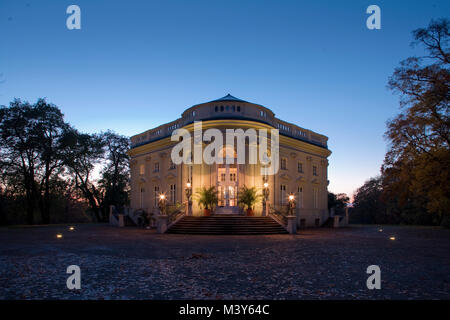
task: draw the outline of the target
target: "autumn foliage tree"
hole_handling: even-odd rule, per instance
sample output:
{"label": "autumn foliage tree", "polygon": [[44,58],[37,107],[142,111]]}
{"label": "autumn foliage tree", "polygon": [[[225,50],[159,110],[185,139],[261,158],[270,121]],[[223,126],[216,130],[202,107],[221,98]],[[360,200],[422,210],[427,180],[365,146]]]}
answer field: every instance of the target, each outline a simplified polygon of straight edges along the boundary
{"label": "autumn foliage tree", "polygon": [[382,167],[383,187],[383,194],[385,201],[394,203],[403,214],[408,213],[412,223],[417,222],[412,216],[419,215],[426,213],[431,223],[449,224],[450,198],[450,179],[449,170],[450,166],[449,135],[450,122],[449,113],[449,85],[450,81],[449,64],[450,53],[448,45],[450,23],[448,19],[441,19],[436,21],[432,21],[427,28],[416,29],[413,33],[415,40],[413,44],[424,46],[426,56],[416,57],[411,57],[403,61],[390,78],[388,86],[392,91],[400,95],[402,113],[387,123],[387,130],[385,135],[389,143],[389,148]]}

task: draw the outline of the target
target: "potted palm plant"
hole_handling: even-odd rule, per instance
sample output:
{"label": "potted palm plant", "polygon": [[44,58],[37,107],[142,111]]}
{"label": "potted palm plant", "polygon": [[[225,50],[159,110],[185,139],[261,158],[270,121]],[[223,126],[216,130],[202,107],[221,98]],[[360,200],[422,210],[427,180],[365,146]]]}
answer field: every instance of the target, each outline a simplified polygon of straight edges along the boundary
{"label": "potted palm plant", "polygon": [[217,192],[214,187],[206,188],[207,187],[202,187],[196,194],[196,199],[199,206],[204,209],[204,214],[205,216],[209,216],[216,205],[217,205],[218,201],[218,197]]}
{"label": "potted palm plant", "polygon": [[249,188],[244,185],[245,186],[241,187],[238,193],[238,204],[243,207],[246,211],[247,216],[253,216],[254,212],[253,208],[256,203],[256,202],[263,196],[259,194],[258,195],[256,187],[253,187]]}

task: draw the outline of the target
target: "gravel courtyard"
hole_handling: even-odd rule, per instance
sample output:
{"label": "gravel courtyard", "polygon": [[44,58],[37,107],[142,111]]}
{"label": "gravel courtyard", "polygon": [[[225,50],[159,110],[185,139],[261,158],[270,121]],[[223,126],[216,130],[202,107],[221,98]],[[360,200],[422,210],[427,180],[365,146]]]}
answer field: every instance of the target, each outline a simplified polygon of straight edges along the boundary
{"label": "gravel courtyard", "polygon": [[[68,226],[54,226],[11,228],[0,228],[0,299],[450,299],[450,230],[427,227],[410,227],[384,226],[382,233],[377,226],[355,226],[339,229],[302,229],[298,235],[252,236],[214,236],[158,235],[155,231],[135,228],[114,228],[107,225],[75,225],[75,231],[69,231]],[[366,286],[366,268],[373,264],[381,267],[382,286],[380,290],[368,290]],[[70,265],[78,265],[81,269],[81,289],[72,291],[66,288],[66,268]],[[56,239],[57,233],[63,233],[63,239]],[[394,235],[397,240],[389,240]]]}

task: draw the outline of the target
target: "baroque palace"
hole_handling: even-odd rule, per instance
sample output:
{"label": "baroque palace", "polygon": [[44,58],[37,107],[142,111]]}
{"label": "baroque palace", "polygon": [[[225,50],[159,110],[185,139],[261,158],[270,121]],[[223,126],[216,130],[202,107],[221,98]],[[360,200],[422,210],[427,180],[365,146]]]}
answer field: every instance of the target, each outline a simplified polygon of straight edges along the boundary
{"label": "baroque palace", "polygon": [[[169,205],[187,203],[189,188],[194,196],[188,215],[200,216],[204,214],[195,199],[196,192],[202,187],[214,187],[217,192],[217,205],[213,214],[242,214],[243,210],[238,207],[238,193],[241,187],[255,187],[260,194],[265,194],[264,204],[260,199],[254,206],[254,217],[267,215],[265,201],[276,210],[287,206],[289,200],[295,199],[296,226],[320,226],[330,217],[327,205],[327,177],[328,157],[331,153],[327,146],[327,137],[282,120],[278,119],[271,110],[261,105],[245,101],[228,94],[223,98],[195,105],[184,111],[180,118],[132,137],[131,142],[132,146],[129,152],[131,160],[131,210],[141,209],[146,212],[157,212],[161,196]],[[206,164],[205,162],[188,164],[184,163],[176,165],[171,159],[171,150],[178,142],[171,139],[174,130],[183,128],[193,133],[195,121],[202,121],[202,129],[215,128],[225,133],[226,129],[254,129],[279,130],[279,169],[275,174],[264,176],[260,169],[262,165],[259,161],[255,164],[241,163]]]}

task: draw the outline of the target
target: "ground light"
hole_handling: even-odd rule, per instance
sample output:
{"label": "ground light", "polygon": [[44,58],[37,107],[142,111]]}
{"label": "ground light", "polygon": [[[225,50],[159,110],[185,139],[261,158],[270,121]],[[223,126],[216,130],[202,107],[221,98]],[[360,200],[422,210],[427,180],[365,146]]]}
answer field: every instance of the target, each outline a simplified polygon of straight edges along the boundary
{"label": "ground light", "polygon": [[75,227],[71,226],[69,228],[70,231],[74,231],[75,229]]}
{"label": "ground light", "polygon": [[394,236],[392,236],[388,239],[392,240],[396,240],[396,237]]}
{"label": "ground light", "polygon": [[56,234],[56,238],[59,239],[63,238],[63,235],[61,233],[57,233],[59,234]]}

